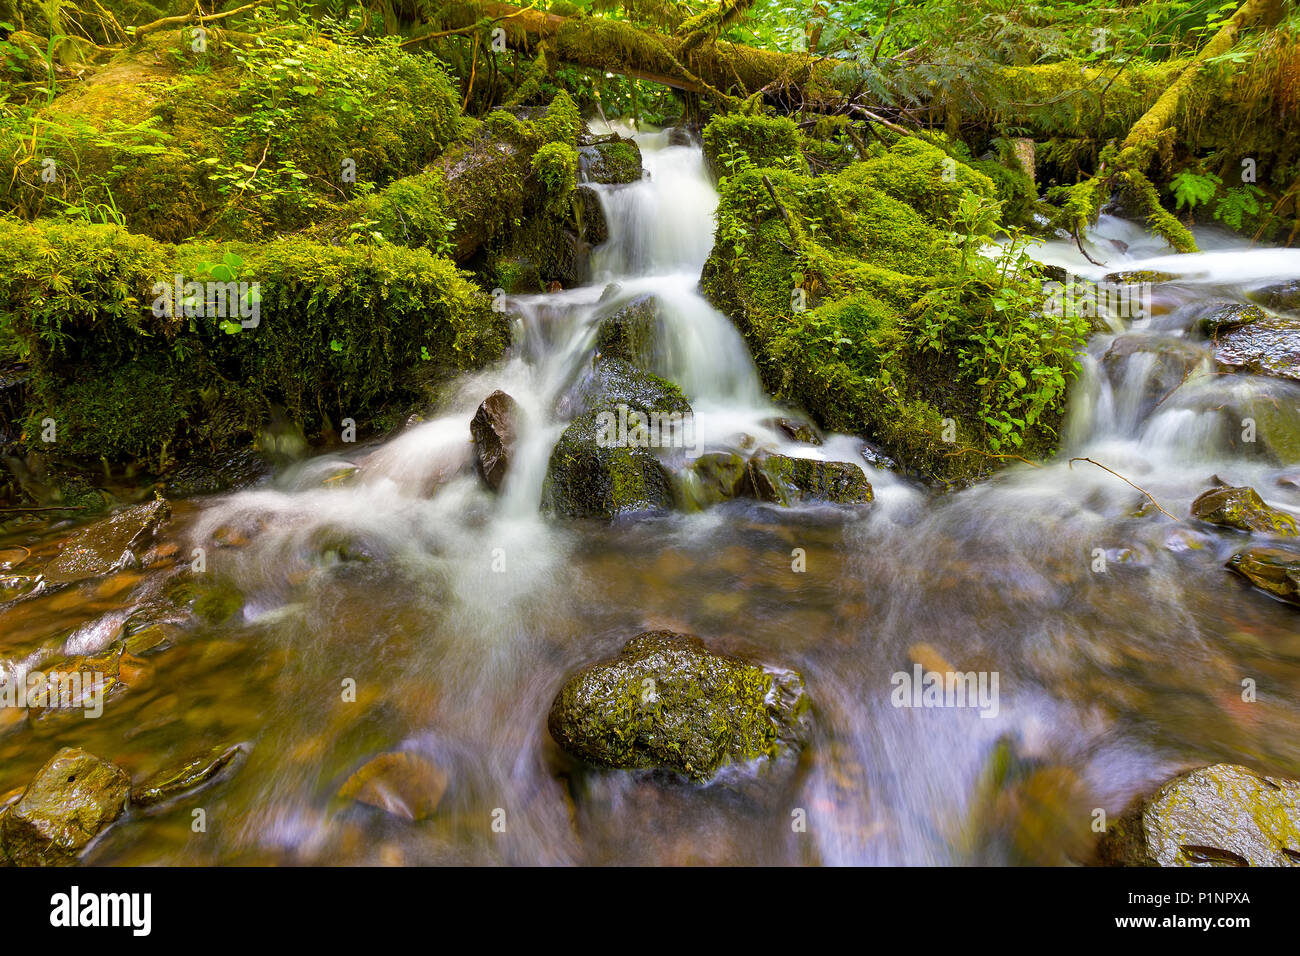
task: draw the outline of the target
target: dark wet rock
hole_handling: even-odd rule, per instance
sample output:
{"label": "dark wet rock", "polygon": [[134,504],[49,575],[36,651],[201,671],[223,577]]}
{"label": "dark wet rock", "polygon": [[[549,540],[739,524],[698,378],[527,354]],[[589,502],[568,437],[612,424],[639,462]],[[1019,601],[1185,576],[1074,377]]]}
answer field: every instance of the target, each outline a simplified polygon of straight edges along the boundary
{"label": "dark wet rock", "polygon": [[596,338],[596,348],[603,359],[619,359],[645,369],[652,370],[658,344],[662,336],[662,322],[660,317],[658,300],[652,295],[646,294],[635,298],[601,321]]}
{"label": "dark wet rock", "polygon": [[43,588],[44,584],[39,574],[2,574],[0,578],[0,603],[13,601],[37,592]]}
{"label": "dark wet rock", "polygon": [[696,141],[693,133],[689,126],[679,125],[671,127],[666,130],[667,136],[667,142],[669,146],[690,146],[694,145]]}
{"label": "dark wet rock", "polygon": [[588,185],[579,185],[576,190],[575,196],[577,204],[578,236],[590,246],[597,246],[607,241],[609,237],[609,228],[603,207],[595,190]]}
{"label": "dark wet rock", "polygon": [[622,291],[622,285],[616,282],[612,282],[607,284],[603,290],[599,299],[598,304],[607,302],[617,297]]}
{"label": "dark wet rock", "polygon": [[215,747],[176,766],[165,768],[154,774],[130,791],[130,798],[133,805],[148,806],[158,804],[211,782],[244,751],[242,745]]}
{"label": "dark wet rock", "polygon": [[679,477],[681,494],[687,509],[700,509],[744,495],[747,489],[747,461],[742,455],[731,453],[708,453],[697,458]]}
{"label": "dark wet rock", "polygon": [[1294,536],[1298,533],[1295,519],[1290,515],[1266,504],[1252,487],[1220,487],[1210,489],[1199,496],[1191,505],[1191,516],[1206,522],[1247,532],[1253,531],[1282,536]]}
{"label": "dark wet rock", "polygon": [[673,503],[670,475],[658,458],[647,449],[610,443],[607,439],[609,432],[600,413],[593,411],[579,417],[567,426],[552,452],[543,491],[543,509],[563,517],[610,519],[644,511],[669,510]]}
{"label": "dark wet rock", "polygon": [[1197,320],[1196,327],[1202,334],[1212,337],[1225,331],[1267,319],[1267,314],[1257,306],[1230,302],[1217,305]]}
{"label": "dark wet rock", "polygon": [[1294,320],[1268,319],[1252,322],[1222,331],[1215,337],[1215,359],[1220,367],[1232,371],[1274,376],[1300,382],[1300,324]]}
{"label": "dark wet rock", "polygon": [[747,480],[750,493],[760,500],[787,506],[795,503],[812,501],[845,504],[863,504],[873,500],[873,490],[862,469],[850,463],[794,458],[762,451],[751,458],[747,466]]}
{"label": "dark wet rock", "polygon": [[617,657],[587,666],[564,683],[552,705],[547,723],[552,736],[565,751],[591,764],[614,769],[663,768],[705,782],[726,765],[764,758],[771,759],[798,749],[806,739],[808,702],[801,676],[793,671],[771,670],[741,659],[711,652],[698,637],[662,630],[643,633],[629,641]]}
{"label": "dark wet rock", "polygon": [[1218,764],[1186,772],[1165,783],[1154,795],[1141,800],[1110,827],[1097,848],[1099,861],[1110,866],[1300,866],[1300,781],[1267,776],[1241,766]]}
{"label": "dark wet rock", "polygon": [[897,470],[899,466],[895,460],[889,456],[878,446],[870,442],[864,442],[861,451],[863,459],[872,467],[884,470]]}
{"label": "dark wet rock", "polygon": [[560,402],[558,411],[561,417],[574,416],[600,409],[616,409],[620,404],[647,414],[654,412],[664,415],[676,413],[689,414],[691,409],[679,387],[659,376],[639,368],[624,360],[602,358],[594,363],[593,367]]}
{"label": "dark wet rock", "polygon": [[763,424],[773,428],[785,434],[791,440],[817,446],[823,444],[823,437],[818,428],[811,421],[782,416],[767,420]]}
{"label": "dark wet rock", "polygon": [[81,749],[63,748],[43,767],[18,801],[9,807],[0,819],[0,848],[9,861],[18,866],[71,865],[91,842],[122,813],[130,787],[129,777],[123,769]]}
{"label": "dark wet rock", "polygon": [[341,799],[354,801],[378,808],[394,816],[411,821],[423,820],[433,815],[447,787],[448,777],[442,769],[420,755],[408,752],[389,752],[377,756],[366,763],[345,781],[338,794]]}
{"label": "dark wet rock", "polygon": [[1300,312],[1300,280],[1293,279],[1285,282],[1271,285],[1257,290],[1250,294],[1250,298],[1266,308],[1278,311]]}
{"label": "dark wet rock", "polygon": [[1142,393],[1137,414],[1141,420],[1181,385],[1204,359],[1202,350],[1186,342],[1142,334],[1124,334],[1116,337],[1104,355],[1101,363],[1111,381],[1117,385],[1122,384],[1134,361],[1148,362],[1150,367],[1142,370]]}
{"label": "dark wet rock", "polygon": [[198,496],[244,489],[257,483],[270,475],[270,467],[262,456],[251,450],[243,450],[217,457],[192,457],[165,475],[166,493],[174,498]]}
{"label": "dark wet rock", "polygon": [[615,136],[611,138],[604,138],[579,148],[579,162],[580,176],[587,182],[614,185],[638,182],[642,177],[642,160],[640,150],[635,141],[629,138]]}
{"label": "dark wet rock", "polygon": [[140,556],[151,541],[158,527],[170,517],[170,505],[164,500],[160,499],[124,509],[79,531],[65,542],[61,553],[46,566],[43,573],[47,584],[56,585],[72,583],[104,575],[123,567],[138,564]]}
{"label": "dark wet rock", "polygon": [[1259,588],[1286,602],[1300,605],[1300,553],[1277,548],[1257,547],[1247,549],[1232,556],[1226,566],[1246,579]]}
{"label": "dark wet rock", "polygon": [[518,405],[512,397],[503,391],[497,390],[491,394],[482,402],[470,424],[470,428],[475,447],[477,467],[480,475],[493,491],[499,490],[509,468],[517,439],[520,415]]}

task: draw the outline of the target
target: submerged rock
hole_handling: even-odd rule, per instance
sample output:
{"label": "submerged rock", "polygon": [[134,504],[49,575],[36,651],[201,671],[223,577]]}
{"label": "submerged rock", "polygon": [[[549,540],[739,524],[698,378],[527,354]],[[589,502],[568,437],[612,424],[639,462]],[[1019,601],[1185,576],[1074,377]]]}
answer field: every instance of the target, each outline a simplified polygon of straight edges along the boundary
{"label": "submerged rock", "polygon": [[1206,522],[1247,532],[1256,531],[1281,536],[1294,536],[1298,533],[1295,519],[1290,515],[1266,504],[1252,487],[1221,487],[1210,489],[1199,496],[1191,505],[1192,516]]}
{"label": "submerged rock", "polygon": [[130,787],[129,777],[123,769],[87,752],[73,748],[63,748],[43,767],[18,801],[9,807],[0,819],[0,851],[11,863],[21,866],[70,865],[100,832],[109,826],[123,811]]}
{"label": "submerged rock", "polygon": [[60,554],[47,565],[43,571],[46,582],[52,585],[68,584],[107,574],[122,567],[137,563],[141,554],[152,539],[158,527],[170,517],[170,505],[164,500],[160,499],[124,509],[79,531],[66,541]]}
{"label": "submerged rock", "polygon": [[178,766],[164,768],[131,790],[130,797],[133,804],[141,806],[149,806],[160,803],[210,782],[239,755],[244,752],[242,745],[219,746],[190,759]]}
{"label": "submerged rock", "polygon": [[1113,824],[1098,846],[1098,860],[1106,865],[1139,866],[1300,866],[1300,781],[1266,776],[1242,766],[1218,764],[1186,772],[1165,783],[1155,794],[1140,801]]}
{"label": "submerged rock", "polygon": [[738,453],[707,453],[696,459],[680,476],[681,492],[687,506],[701,509],[743,495],[747,488],[747,460]]}
{"label": "submerged rock", "polygon": [[1258,547],[1247,549],[1232,556],[1226,566],[1249,581],[1257,587],[1289,603],[1300,605],[1300,553],[1276,548]]}
{"label": "submerged rock", "polygon": [[[1186,342],[1143,334],[1124,334],[1116,337],[1102,358],[1102,365],[1113,384],[1122,388],[1132,371],[1140,371],[1142,391],[1136,412],[1139,419],[1143,419],[1184,382],[1205,358],[1201,348]],[[1142,369],[1133,369],[1132,362],[1147,362],[1149,367]]]}
{"label": "submerged rock", "polygon": [[420,755],[408,752],[392,752],[382,754],[370,760],[345,781],[338,794],[340,798],[354,801],[378,808],[394,816],[411,821],[423,820],[434,813],[447,787],[448,778],[443,770]]}
{"label": "submerged rock", "polygon": [[478,471],[486,483],[494,492],[499,490],[509,467],[518,435],[519,409],[514,399],[505,392],[498,390],[491,394],[482,402],[470,424],[470,429],[474,441]]}
{"label": "submerged rock", "polygon": [[852,463],[795,458],[759,451],[747,464],[747,477],[750,493],[760,500],[787,506],[800,502],[816,501],[843,504],[863,504],[873,500],[873,490],[863,470]]}
{"label": "submerged rock", "polygon": [[710,651],[698,637],[662,630],[646,632],[630,640],[617,657],[585,667],[562,686],[552,705],[548,719],[550,734],[564,750],[596,766],[618,769],[659,768],[675,771],[699,781],[709,780],[722,766],[763,758],[771,759],[800,747],[805,739],[808,703],[802,677],[795,672],[770,670],[753,663]]}

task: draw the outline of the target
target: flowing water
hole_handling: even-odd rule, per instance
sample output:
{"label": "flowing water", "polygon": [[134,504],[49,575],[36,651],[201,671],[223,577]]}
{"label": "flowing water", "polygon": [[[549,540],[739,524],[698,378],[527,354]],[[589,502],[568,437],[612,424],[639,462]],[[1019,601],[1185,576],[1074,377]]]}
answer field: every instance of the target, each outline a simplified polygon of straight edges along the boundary
{"label": "flowing water", "polygon": [[[1074,455],[1105,463],[1179,517],[1214,478],[1255,487],[1273,504],[1300,514],[1300,468],[1275,463],[1266,441],[1241,441],[1242,418],[1254,417],[1263,436],[1300,429],[1300,388],[1282,379],[1217,374],[1193,326],[1208,304],[1300,273],[1300,252],[1234,248],[1164,259],[1159,244],[1128,223],[1104,219],[1091,238],[1095,268],[1070,245],[1047,243],[1035,255],[1097,279],[1109,269],[1157,269],[1180,276],[1155,288],[1152,315],[1093,338],[1071,401],[1062,455],[1046,467],[1018,466],[961,493],[941,497],[867,464],[854,438],[832,435],[822,447],[793,444],[767,424],[773,415],[741,336],[696,291],[717,201],[697,149],[641,136],[649,179],[626,187],[598,187],[612,236],[594,255],[591,286],[513,300],[516,350],[498,366],[460,380],[433,417],[383,444],[305,460],[250,491],[177,503],[161,549],[145,568],[0,605],[0,658],[11,675],[109,645],[141,618],[165,618],[170,640],[133,660],[129,686],[97,720],[28,722],[0,711],[0,795],[25,784],[58,746],[82,746],[141,776],[211,745],[246,742],[247,761],[211,787],[150,813],[133,811],[96,843],[87,859],[97,863],[811,863],[844,864],[1072,863],[1087,860],[1096,808],[1115,815],[1138,793],[1183,767],[1225,759],[1300,777],[1300,618],[1222,569],[1244,536],[1165,516],[1135,487]],[[878,501],[863,511],[732,502],[703,512],[600,524],[551,520],[538,514],[546,462],[591,359],[598,315],[646,291],[662,300],[667,333],[654,361],[692,401],[703,450],[773,450],[856,462],[869,473]],[[793,771],[727,775],[705,787],[650,772],[597,772],[574,767],[548,738],[545,714],[565,677],[651,626],[694,632],[715,648],[800,670],[815,704],[814,739]],[[336,797],[341,783],[367,759],[390,749],[417,752],[446,771],[449,785],[435,815],[414,824]],[[467,424],[484,396],[500,387],[523,407],[522,444],[500,495],[488,494],[473,471]],[[894,707],[893,674],[938,661],[998,676],[997,710]],[[35,521],[12,536],[39,566],[69,530]],[[177,592],[203,595],[197,614],[172,610]],[[205,549],[206,571],[189,571],[192,549]],[[1256,682],[1258,701],[1243,702],[1243,679]],[[194,808],[206,811],[207,831],[193,832]],[[806,552],[806,572],[791,569],[794,549]],[[1169,350],[1184,363],[1171,379]]]}

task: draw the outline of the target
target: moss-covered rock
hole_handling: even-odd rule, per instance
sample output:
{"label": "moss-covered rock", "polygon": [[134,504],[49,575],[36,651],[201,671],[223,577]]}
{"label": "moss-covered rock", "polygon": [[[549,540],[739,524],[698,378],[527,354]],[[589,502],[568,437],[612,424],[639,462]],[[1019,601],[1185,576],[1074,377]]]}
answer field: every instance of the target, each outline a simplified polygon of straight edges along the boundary
{"label": "moss-covered rock", "polygon": [[1154,795],[1140,800],[1109,828],[1098,847],[1098,861],[1108,865],[1137,866],[1294,866],[1300,863],[1300,782],[1264,775],[1243,766],[1219,764],[1186,772],[1164,784]]}
{"label": "moss-covered rock", "polygon": [[743,496],[748,488],[747,460],[739,454],[718,452],[701,455],[677,476],[678,497],[686,510],[701,510],[724,501]]}
{"label": "moss-covered rock", "polygon": [[1196,328],[1201,334],[1214,337],[1219,333],[1268,318],[1267,314],[1257,306],[1245,305],[1235,302],[1224,302],[1208,309],[1197,319]]}
{"label": "moss-covered rock", "polygon": [[598,411],[582,414],[566,427],[550,456],[543,492],[543,509],[562,517],[608,519],[646,511],[669,510],[674,503],[669,473],[656,455],[646,449],[610,443],[607,429]]}
{"label": "moss-covered rock", "polygon": [[548,719],[550,734],[564,750],[591,764],[614,769],[665,768],[704,782],[725,765],[774,758],[800,747],[806,737],[807,698],[800,675],[791,671],[778,671],[710,651],[699,638],[667,631],[650,631],[631,639],[616,658],[590,665],[566,681],[553,702]]}
{"label": "moss-covered rock", "polygon": [[1290,515],[1266,504],[1254,489],[1249,487],[1220,487],[1207,490],[1193,501],[1190,509],[1192,516],[1206,522],[1247,532],[1255,531],[1278,536],[1296,536],[1298,532],[1295,519]]}
{"label": "moss-covered rock", "polygon": [[1040,279],[1003,271],[977,251],[998,222],[992,181],[927,142],[904,137],[892,147],[836,173],[813,177],[785,168],[740,168],[721,183],[716,243],[702,275],[705,293],[746,335],[767,388],[778,398],[804,408],[826,429],[867,434],[907,467],[939,481],[963,481],[986,474],[1006,459],[1050,454],[1088,327],[1083,317],[1044,315]]}
{"label": "moss-covered rock", "polygon": [[0,848],[9,861],[18,866],[56,866],[73,864],[89,843],[122,814],[130,788],[130,777],[120,767],[79,749],[63,748],[45,764],[20,798],[0,816]]}
{"label": "moss-covered rock", "polygon": [[1259,588],[1283,601],[1300,606],[1300,553],[1277,548],[1253,547],[1233,555],[1226,566]]}
{"label": "moss-covered rock", "polygon": [[746,467],[747,486],[751,493],[760,500],[787,506],[803,502],[827,502],[841,504],[864,504],[873,500],[873,490],[862,469],[850,463],[797,458],[760,451],[750,459]]}
{"label": "moss-covered rock", "polygon": [[431,56],[336,34],[326,38],[299,24],[286,24],[262,38],[212,32],[205,54],[192,51],[188,31],[158,31],[113,57],[42,110],[39,118],[48,133],[40,156],[55,160],[56,181],[43,183],[41,163],[26,162],[22,128],[0,129],[0,207],[29,217],[59,213],[67,202],[96,218],[107,215],[139,232],[174,243],[197,235],[250,241],[320,221],[360,188],[378,186],[419,171],[473,126],[459,112],[460,97],[442,65]]}
{"label": "moss-covered rock", "polygon": [[641,150],[634,140],[615,135],[580,146],[578,150],[580,177],[583,181],[611,185],[627,184],[640,181],[643,176]]}

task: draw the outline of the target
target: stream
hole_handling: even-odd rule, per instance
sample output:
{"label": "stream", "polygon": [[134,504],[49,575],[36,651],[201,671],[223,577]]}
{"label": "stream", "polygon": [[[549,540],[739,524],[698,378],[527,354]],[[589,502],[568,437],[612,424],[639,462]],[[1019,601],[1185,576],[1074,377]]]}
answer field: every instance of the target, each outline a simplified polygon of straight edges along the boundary
{"label": "stream", "polygon": [[[1217,372],[1196,324],[1208,306],[1300,274],[1300,251],[1250,248],[1240,239],[1202,235],[1204,254],[1175,257],[1137,226],[1105,216],[1088,239],[1095,267],[1071,243],[1042,243],[1034,256],[1091,279],[1119,269],[1174,273],[1152,289],[1151,314],[1094,336],[1071,396],[1060,456],[1044,466],[1016,465],[963,492],[940,496],[863,458],[860,439],[830,435],[820,447],[794,442],[770,424],[774,415],[741,335],[697,291],[717,203],[699,148],[639,134],[648,178],[630,186],[597,186],[611,235],[594,253],[591,285],[511,300],[516,342],[508,360],[455,382],[437,414],[386,441],[302,460],[246,491],[173,502],[170,558],[0,605],[0,665],[13,679],[62,655],[96,653],[122,637],[145,612],[166,624],[167,641],[136,654],[127,686],[96,720],[28,721],[0,710],[0,799],[26,784],[59,746],[78,746],[121,764],[136,779],[206,747],[244,742],[244,763],[188,799],[129,813],[92,846],[89,864],[1077,864],[1089,860],[1096,810],[1117,816],[1134,797],[1186,767],[1226,760],[1300,778],[1300,617],[1223,568],[1247,537],[1190,520],[1187,506],[1216,480],[1255,487],[1270,504],[1300,516],[1300,465],[1277,465],[1264,440],[1242,440],[1243,418],[1300,435],[1300,387],[1285,379]],[[692,406],[702,451],[770,450],[857,463],[877,495],[868,509],[731,501],[705,511],[603,523],[553,520],[538,512],[548,457],[565,424],[571,389],[591,363],[598,315],[647,291],[659,297],[667,331],[654,369],[680,385]],[[660,773],[577,770],[547,734],[546,713],[564,678],[651,627],[697,634],[715,649],[799,670],[814,706],[812,739],[793,773],[721,777],[705,786]],[[337,797],[341,784],[370,757],[392,749],[419,753],[447,775],[437,813],[413,823]],[[998,675],[997,709],[895,707],[892,676],[920,659]],[[499,496],[475,474],[467,424],[492,390],[506,390],[523,408],[522,440]],[[0,543],[30,548],[32,566],[51,558],[73,526],[36,520]],[[219,610],[195,616],[162,613],[179,586],[199,586]],[[202,548],[206,570],[194,576],[183,559]],[[206,831],[193,832],[193,808],[206,811]],[[1243,681],[1253,681],[1258,700],[1243,701]]]}

